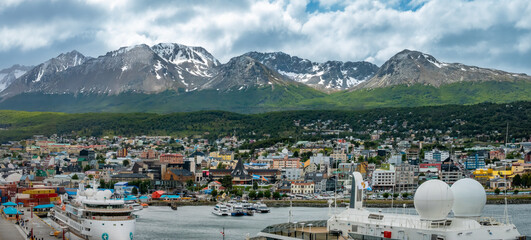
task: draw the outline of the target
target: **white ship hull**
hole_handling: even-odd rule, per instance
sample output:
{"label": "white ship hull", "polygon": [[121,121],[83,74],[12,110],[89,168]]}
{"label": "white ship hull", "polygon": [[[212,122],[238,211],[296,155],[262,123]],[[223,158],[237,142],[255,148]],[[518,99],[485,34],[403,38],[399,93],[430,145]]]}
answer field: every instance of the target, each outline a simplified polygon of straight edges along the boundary
{"label": "white ship hull", "polygon": [[103,239],[108,240],[130,240],[134,239],[136,219],[125,220],[109,221],[85,219],[81,219],[79,222],[69,217],[63,212],[56,212],[52,216],[52,226],[59,231],[63,227],[67,227],[66,232],[70,232],[69,237],[80,239],[92,239],[99,240]]}

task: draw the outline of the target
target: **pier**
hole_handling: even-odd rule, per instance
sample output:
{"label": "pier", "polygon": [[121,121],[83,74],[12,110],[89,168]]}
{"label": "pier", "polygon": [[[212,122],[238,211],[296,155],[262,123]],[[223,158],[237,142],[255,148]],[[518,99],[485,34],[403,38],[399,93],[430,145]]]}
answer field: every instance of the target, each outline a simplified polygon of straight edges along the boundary
{"label": "pier", "polygon": [[36,239],[51,240],[56,240],[61,238],[63,234],[59,234],[58,237],[50,236],[51,232],[57,231],[54,229],[47,223],[35,214],[32,216],[31,212],[26,210],[20,218],[25,221],[24,225],[17,225],[13,224],[18,229],[17,234],[23,238],[20,239],[26,239],[33,227],[33,234]]}

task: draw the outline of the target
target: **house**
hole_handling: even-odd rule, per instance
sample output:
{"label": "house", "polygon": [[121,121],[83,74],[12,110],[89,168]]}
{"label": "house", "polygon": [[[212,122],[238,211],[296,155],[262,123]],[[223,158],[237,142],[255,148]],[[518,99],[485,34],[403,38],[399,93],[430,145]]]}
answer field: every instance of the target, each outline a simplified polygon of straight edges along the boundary
{"label": "house", "polygon": [[506,190],[511,188],[511,183],[509,180],[502,178],[496,178],[490,180],[490,187],[491,189],[495,189],[497,188],[501,190]]}
{"label": "house", "polygon": [[304,167],[303,172],[305,174],[315,172],[317,172],[318,168],[317,164],[313,163],[310,163],[310,160],[308,160],[304,163]]}
{"label": "house", "polygon": [[174,164],[183,164],[184,162],[184,156],[181,154],[161,154],[159,158],[161,163]]}
{"label": "house", "polygon": [[208,189],[214,190],[218,191],[223,190],[225,189],[219,181],[214,181],[210,182],[207,186],[208,186]]}
{"label": "house", "polygon": [[212,179],[218,180],[222,178],[227,175],[231,175],[233,178],[233,184],[250,184],[252,181],[252,175],[259,176],[263,181],[264,177],[268,182],[275,182],[281,175],[281,171],[277,169],[247,169],[244,167],[243,160],[240,159],[237,163],[235,167],[231,169],[209,169],[208,176]]}
{"label": "house", "polygon": [[284,181],[280,181],[278,185],[277,183],[277,191],[283,194],[290,193],[291,193],[291,187],[292,183],[290,181],[282,180]]}
{"label": "house", "polygon": [[295,182],[291,184],[291,193],[294,194],[313,194],[315,190],[315,184],[312,182]]}
{"label": "house", "polygon": [[195,181],[194,180],[195,178],[193,173],[185,169],[181,169],[171,168],[172,169],[167,169],[167,170],[163,178],[163,180],[168,181],[174,180],[173,181],[185,182],[189,180]]}
{"label": "house", "polygon": [[273,162],[272,168],[281,170],[287,168],[299,168],[301,167],[300,158],[288,158],[287,155],[284,158],[280,159],[274,159]]}

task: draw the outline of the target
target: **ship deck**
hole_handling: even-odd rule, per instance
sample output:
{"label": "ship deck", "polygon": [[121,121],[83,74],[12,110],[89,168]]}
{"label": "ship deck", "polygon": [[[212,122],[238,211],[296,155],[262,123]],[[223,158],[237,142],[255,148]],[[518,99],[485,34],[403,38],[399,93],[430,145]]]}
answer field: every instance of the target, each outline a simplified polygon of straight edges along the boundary
{"label": "ship deck", "polygon": [[343,240],[347,239],[338,234],[328,231],[327,225],[327,220],[319,220],[315,221],[309,221],[288,223],[278,224],[272,225],[267,227],[260,232],[257,237],[251,238],[251,240],[280,239],[285,240],[311,239],[312,240]]}

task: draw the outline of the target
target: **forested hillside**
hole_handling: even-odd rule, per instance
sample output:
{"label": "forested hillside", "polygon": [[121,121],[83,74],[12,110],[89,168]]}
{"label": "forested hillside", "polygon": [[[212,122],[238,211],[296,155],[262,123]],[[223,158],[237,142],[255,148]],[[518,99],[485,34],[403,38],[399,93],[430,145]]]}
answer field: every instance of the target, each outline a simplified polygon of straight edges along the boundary
{"label": "forested hillside", "polygon": [[273,112],[249,115],[218,111],[204,111],[185,113],[157,114],[153,113],[87,113],[75,114],[40,112],[0,111],[0,141],[19,140],[36,135],[67,134],[87,136],[121,135],[125,136],[142,135],[159,135],[190,136],[196,134],[212,139],[222,136],[235,134],[240,137],[263,138],[265,133],[271,137],[289,137],[302,139],[311,136],[318,136],[328,130],[340,129],[346,135],[365,137],[373,130],[382,130],[387,132],[383,136],[410,136],[413,132],[418,137],[423,136],[446,135],[458,137],[475,137],[479,135],[486,140],[504,140],[507,122],[510,127],[510,138],[529,138],[531,134],[531,102],[516,102],[507,104],[496,104],[488,103],[473,105],[452,105],[425,107],[393,108],[383,108],[368,110],[346,111],[335,110],[331,111],[319,110]]}

